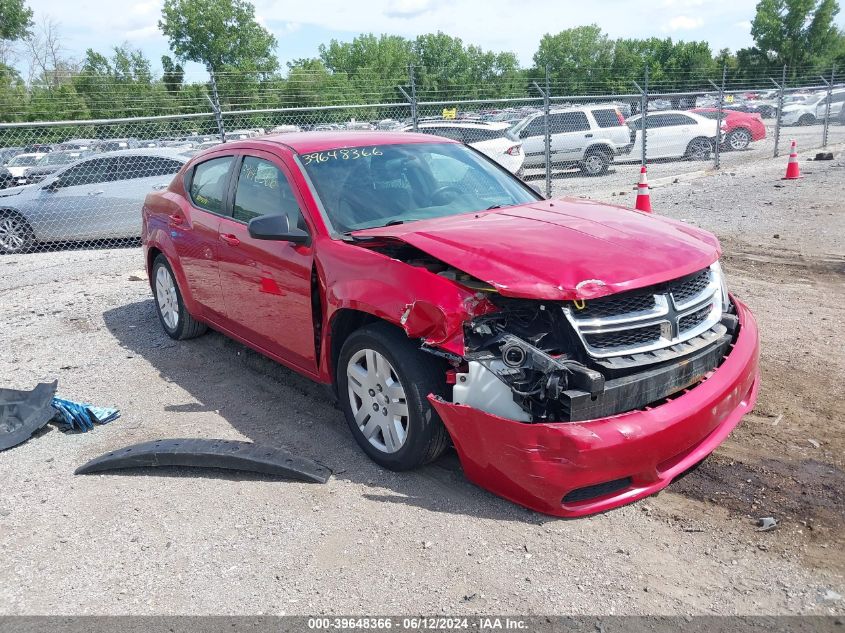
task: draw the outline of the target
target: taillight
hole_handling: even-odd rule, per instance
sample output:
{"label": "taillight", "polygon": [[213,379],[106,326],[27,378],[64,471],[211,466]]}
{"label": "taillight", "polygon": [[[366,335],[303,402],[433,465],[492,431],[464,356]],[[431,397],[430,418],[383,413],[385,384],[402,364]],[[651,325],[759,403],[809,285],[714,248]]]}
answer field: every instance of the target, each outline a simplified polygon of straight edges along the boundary
{"label": "taillight", "polygon": [[505,152],[505,153],[512,156],[516,156],[520,155],[521,149],[519,145],[515,145],[508,148]]}
{"label": "taillight", "polygon": [[617,107],[615,111],[620,126],[624,126],[626,123],[624,118],[621,112]]}

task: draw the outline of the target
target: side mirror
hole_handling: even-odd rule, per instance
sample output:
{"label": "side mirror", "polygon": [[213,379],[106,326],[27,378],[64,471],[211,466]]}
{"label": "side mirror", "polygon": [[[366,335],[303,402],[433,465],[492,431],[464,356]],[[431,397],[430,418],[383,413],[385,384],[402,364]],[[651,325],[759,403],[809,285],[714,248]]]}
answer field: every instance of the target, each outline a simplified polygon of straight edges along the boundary
{"label": "side mirror", "polygon": [[289,223],[288,216],[286,215],[269,215],[256,217],[249,221],[248,226],[249,235],[254,239],[284,241],[296,244],[307,244],[310,239],[309,233],[297,228],[290,228]]}

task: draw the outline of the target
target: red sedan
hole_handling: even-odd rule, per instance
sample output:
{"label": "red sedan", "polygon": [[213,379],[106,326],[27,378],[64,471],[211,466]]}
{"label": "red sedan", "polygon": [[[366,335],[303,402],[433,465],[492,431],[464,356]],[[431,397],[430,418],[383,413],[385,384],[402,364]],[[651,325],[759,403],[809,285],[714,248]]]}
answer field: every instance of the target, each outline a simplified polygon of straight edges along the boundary
{"label": "red sedan", "polygon": [[[766,138],[766,129],[761,114],[724,110],[723,115],[722,130],[725,136],[722,148],[737,151],[746,149],[751,142],[762,140]],[[718,118],[718,108],[696,108],[691,111],[715,120]]]}
{"label": "red sedan", "polygon": [[720,248],[715,236],[686,224],[635,211],[582,200],[547,200],[481,153],[454,141],[422,134],[378,132],[292,133],[219,145],[193,158],[165,190],[148,195],[143,208],[144,250],[159,319],[166,333],[177,340],[196,337],[210,326],[310,378],[333,386],[355,440],[376,463],[398,471],[432,462],[452,443],[470,481],[527,507],[558,516],[577,516],[609,509],[656,492],[706,457],[753,407],[758,389],[758,335],[754,318],[741,302],[729,295],[719,264]]}

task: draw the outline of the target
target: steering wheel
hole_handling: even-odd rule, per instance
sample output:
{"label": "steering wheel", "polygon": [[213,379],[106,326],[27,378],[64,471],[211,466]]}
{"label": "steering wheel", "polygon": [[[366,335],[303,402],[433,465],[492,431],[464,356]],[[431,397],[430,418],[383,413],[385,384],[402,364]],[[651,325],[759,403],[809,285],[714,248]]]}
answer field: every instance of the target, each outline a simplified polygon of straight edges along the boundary
{"label": "steering wheel", "polygon": [[430,197],[432,201],[435,201],[440,195],[445,193],[451,191],[458,195],[462,195],[464,193],[458,186],[454,185],[446,185],[438,188],[431,193]]}

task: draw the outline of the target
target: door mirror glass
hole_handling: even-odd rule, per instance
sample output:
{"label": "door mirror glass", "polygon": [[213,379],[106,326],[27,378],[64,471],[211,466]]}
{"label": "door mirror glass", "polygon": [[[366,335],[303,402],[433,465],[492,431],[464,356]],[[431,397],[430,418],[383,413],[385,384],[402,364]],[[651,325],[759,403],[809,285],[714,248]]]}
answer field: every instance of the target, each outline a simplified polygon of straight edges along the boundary
{"label": "door mirror glass", "polygon": [[306,244],[309,240],[309,236],[307,232],[297,228],[291,228],[289,225],[288,215],[279,214],[277,215],[265,215],[256,217],[249,221],[247,226],[250,237],[254,239],[282,241],[290,242],[296,244]]}

